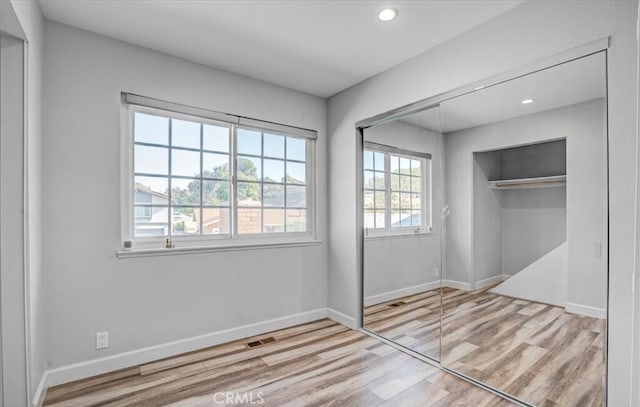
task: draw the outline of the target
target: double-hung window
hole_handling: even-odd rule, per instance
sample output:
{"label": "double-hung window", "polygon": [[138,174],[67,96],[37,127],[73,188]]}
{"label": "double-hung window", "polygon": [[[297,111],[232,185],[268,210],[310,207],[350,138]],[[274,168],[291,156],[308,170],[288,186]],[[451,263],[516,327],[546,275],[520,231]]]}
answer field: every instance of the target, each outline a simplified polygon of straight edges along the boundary
{"label": "double-hung window", "polygon": [[364,202],[364,224],[366,236],[373,236],[429,232],[431,228],[431,196],[430,176],[431,158],[429,154],[410,151],[370,142],[365,142],[363,160]]}
{"label": "double-hung window", "polygon": [[314,154],[316,132],[308,130],[194,108],[123,93],[123,106],[126,124],[123,158],[126,164],[123,173],[123,241],[132,241],[135,248],[161,248],[168,242],[177,246],[220,246],[251,243],[296,242],[313,239],[315,227]]}

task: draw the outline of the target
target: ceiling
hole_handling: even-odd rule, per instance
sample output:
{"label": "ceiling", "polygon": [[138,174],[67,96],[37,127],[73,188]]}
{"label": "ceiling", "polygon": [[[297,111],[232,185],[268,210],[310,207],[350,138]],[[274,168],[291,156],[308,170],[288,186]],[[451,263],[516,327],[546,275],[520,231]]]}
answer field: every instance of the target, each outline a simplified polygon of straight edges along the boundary
{"label": "ceiling", "polygon": [[[419,1],[397,0],[383,1],[353,0],[308,0],[304,1],[258,0],[39,0],[44,14],[47,18],[227,71],[236,73],[323,97],[327,97],[413,57],[520,4],[521,0],[429,0]],[[385,6],[391,6],[399,9],[399,16],[390,23],[377,21],[377,12]]]}
{"label": "ceiling", "polygon": [[[405,122],[430,129],[439,129],[441,120],[443,131],[447,133],[509,119],[604,97],[606,96],[606,65],[605,56],[602,52],[547,69],[519,78],[505,82],[445,101],[441,105],[441,119],[437,108],[427,110],[404,117],[400,120]],[[522,104],[521,101],[529,98],[536,99],[532,104]]]}

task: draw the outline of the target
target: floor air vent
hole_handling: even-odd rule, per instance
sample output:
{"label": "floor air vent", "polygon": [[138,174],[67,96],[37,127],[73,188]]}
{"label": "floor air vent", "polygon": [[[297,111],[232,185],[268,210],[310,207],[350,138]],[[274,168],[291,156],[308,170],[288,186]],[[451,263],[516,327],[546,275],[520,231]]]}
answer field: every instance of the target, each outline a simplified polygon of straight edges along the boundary
{"label": "floor air vent", "polygon": [[249,348],[254,348],[268,343],[275,342],[275,338],[273,337],[269,337],[259,340],[246,343],[246,347]]}

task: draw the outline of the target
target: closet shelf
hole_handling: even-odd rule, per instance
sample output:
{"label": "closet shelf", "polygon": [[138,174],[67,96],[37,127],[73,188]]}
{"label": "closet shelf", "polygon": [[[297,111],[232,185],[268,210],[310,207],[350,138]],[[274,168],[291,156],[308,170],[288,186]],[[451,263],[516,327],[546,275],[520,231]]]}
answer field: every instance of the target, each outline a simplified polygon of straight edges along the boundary
{"label": "closet shelf", "polygon": [[530,178],[517,179],[499,180],[489,181],[488,184],[490,189],[506,190],[509,189],[526,189],[541,188],[562,187],[566,186],[566,175],[559,175],[557,176],[553,176]]}

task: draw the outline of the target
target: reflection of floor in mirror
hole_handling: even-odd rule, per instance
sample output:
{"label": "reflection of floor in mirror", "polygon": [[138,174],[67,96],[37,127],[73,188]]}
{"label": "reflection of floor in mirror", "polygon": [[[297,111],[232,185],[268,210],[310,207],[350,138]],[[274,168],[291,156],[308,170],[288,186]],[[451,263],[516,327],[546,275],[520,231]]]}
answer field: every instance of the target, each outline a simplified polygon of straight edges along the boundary
{"label": "reflection of floor in mirror", "polygon": [[597,319],[565,312],[563,308],[488,293],[487,289],[469,292],[448,288],[443,288],[443,323],[442,356],[444,365],[535,405],[556,406],[604,406],[605,351],[605,320]]}
{"label": "reflection of floor in mirror", "polygon": [[301,406],[435,406],[439,407],[462,406],[506,407],[512,404],[484,390],[399,351],[360,332],[349,329],[329,319],[318,321],[216,346],[54,387],[47,389],[45,406],[172,406],[207,407],[224,404],[228,405]]}
{"label": "reflection of floor in mirror", "polygon": [[366,307],[364,311],[364,324],[366,328],[409,348],[413,350],[437,359],[439,355],[440,337],[440,300],[439,289],[436,289]]}

